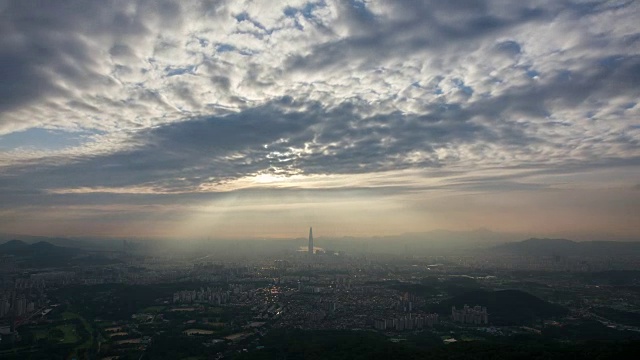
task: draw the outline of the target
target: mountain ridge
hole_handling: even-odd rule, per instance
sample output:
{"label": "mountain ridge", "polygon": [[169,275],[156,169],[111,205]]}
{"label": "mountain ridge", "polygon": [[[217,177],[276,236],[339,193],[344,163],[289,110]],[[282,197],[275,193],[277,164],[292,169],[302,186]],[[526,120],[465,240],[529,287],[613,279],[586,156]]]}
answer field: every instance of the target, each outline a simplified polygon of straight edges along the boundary
{"label": "mountain ridge", "polygon": [[530,238],[521,241],[502,244],[495,246],[491,250],[514,255],[531,256],[580,256],[591,257],[614,256],[636,256],[640,255],[640,242],[606,241],[587,241],[579,242],[567,239],[559,238]]}

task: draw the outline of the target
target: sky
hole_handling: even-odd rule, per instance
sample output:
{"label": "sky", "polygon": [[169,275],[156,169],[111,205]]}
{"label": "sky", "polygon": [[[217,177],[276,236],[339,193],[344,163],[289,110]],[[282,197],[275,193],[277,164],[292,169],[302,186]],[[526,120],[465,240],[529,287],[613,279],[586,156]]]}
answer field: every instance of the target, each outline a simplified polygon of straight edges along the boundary
{"label": "sky", "polygon": [[181,1],[0,0],[0,232],[60,236],[200,237],[304,237],[312,224],[316,236],[371,236],[444,229],[459,230],[486,228],[498,231],[570,236],[577,239],[640,239],[640,49],[640,1],[568,0],[512,1],[503,0]]}

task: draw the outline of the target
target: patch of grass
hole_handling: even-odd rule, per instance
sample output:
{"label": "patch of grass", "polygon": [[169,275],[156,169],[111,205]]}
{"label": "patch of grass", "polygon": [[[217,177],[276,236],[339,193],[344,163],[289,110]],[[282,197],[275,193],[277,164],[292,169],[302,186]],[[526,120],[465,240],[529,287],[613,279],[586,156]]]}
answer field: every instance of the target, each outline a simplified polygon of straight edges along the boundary
{"label": "patch of grass", "polygon": [[78,317],[80,320],[85,330],[89,335],[88,339],[82,344],[77,348],[85,348],[89,349],[92,344],[93,340],[93,327],[82,317]]}
{"label": "patch of grass", "polygon": [[61,342],[67,344],[71,344],[76,343],[79,339],[77,334],[76,333],[76,327],[72,324],[66,324],[62,325],[56,326],[56,329],[58,329],[62,331],[64,335]]}
{"label": "patch of grass", "polygon": [[42,339],[46,339],[48,336],[48,331],[45,329],[36,329],[38,330],[33,329],[32,332],[36,341]]}
{"label": "patch of grass", "polygon": [[80,317],[78,314],[68,311],[66,311],[62,313],[62,319],[65,320],[69,320],[81,318]]}
{"label": "patch of grass", "polygon": [[[86,348],[84,349],[89,349],[93,342],[93,327],[87,322],[85,318],[74,312],[70,311],[66,311],[62,313],[62,318],[65,320],[72,320],[76,319],[80,321],[85,330],[89,335],[86,341],[76,347],[74,351],[76,352],[81,349]],[[77,340],[77,335],[76,338]]]}

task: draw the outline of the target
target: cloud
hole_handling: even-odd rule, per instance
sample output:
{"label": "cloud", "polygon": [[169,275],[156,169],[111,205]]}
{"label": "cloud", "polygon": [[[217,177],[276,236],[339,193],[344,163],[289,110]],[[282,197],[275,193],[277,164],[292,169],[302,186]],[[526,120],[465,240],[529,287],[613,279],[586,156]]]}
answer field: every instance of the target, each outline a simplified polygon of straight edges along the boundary
{"label": "cloud", "polygon": [[[111,131],[124,128],[141,127],[198,116],[210,115],[220,109],[242,110],[287,95],[292,89],[301,96],[335,105],[354,97],[413,112],[421,110],[406,105],[422,98],[430,102],[439,98],[433,93],[427,98],[417,89],[406,91],[411,84],[441,83],[442,97],[449,101],[473,88],[474,96],[491,96],[498,90],[511,89],[513,75],[526,71],[554,77],[544,66],[549,63],[558,71],[576,72],[571,66],[593,60],[625,55],[629,46],[638,45],[629,26],[638,7],[632,2],[609,6],[604,3],[583,4],[544,2],[511,4],[498,1],[458,1],[454,3],[402,1],[350,2],[292,2],[266,7],[250,2],[203,1],[186,3],[141,1],[80,4],[69,0],[59,4],[38,5],[31,1],[8,1],[3,9],[2,37],[3,85],[0,89],[3,101],[0,111],[0,133],[36,126],[70,129],[87,128]],[[590,36],[590,27],[597,20],[599,24],[597,36]],[[496,89],[486,88],[492,79],[503,84]],[[538,37],[552,40],[541,44]],[[606,20],[615,17],[617,26]]]}
{"label": "cloud", "polygon": [[[246,1],[109,1],[88,3],[72,0],[47,3],[24,0],[3,2],[0,11],[0,196],[9,204],[27,204],[41,196],[52,201],[107,201],[102,194],[140,194],[136,199],[188,194],[283,186],[283,178],[300,187],[368,188],[366,177],[377,177],[376,188],[397,192],[443,190],[464,192],[543,191],[556,186],[551,177],[572,174],[591,176],[606,167],[629,176],[624,169],[637,168],[640,155],[640,56],[640,35],[636,26],[640,5],[632,1],[556,1],[516,2],[499,0],[411,1],[292,1],[273,3]],[[635,186],[627,176],[625,186]]]}
{"label": "cloud", "polygon": [[[242,178],[266,174],[277,176],[349,174],[373,173],[409,169],[435,169],[451,167],[464,167],[471,171],[493,166],[498,162],[503,167],[539,168],[553,161],[553,170],[563,164],[563,171],[570,171],[577,164],[587,168],[603,165],[588,156],[573,157],[554,148],[553,139],[541,139],[525,134],[518,123],[478,123],[465,111],[454,109],[452,115],[446,115],[448,111],[435,106],[428,116],[403,115],[397,112],[366,117],[367,109],[345,104],[341,107],[326,109],[318,102],[304,103],[286,97],[262,106],[224,116],[197,118],[137,132],[130,140],[134,146],[118,151],[83,157],[62,164],[42,158],[37,166],[16,166],[10,169],[11,176],[0,177],[9,187],[27,186],[38,189],[106,187],[147,187],[162,192],[198,192],[206,185],[220,185]],[[558,152],[554,158],[536,152],[544,151],[548,147]],[[625,158],[608,158],[606,164],[613,166]],[[501,158],[492,159],[493,153]]]}

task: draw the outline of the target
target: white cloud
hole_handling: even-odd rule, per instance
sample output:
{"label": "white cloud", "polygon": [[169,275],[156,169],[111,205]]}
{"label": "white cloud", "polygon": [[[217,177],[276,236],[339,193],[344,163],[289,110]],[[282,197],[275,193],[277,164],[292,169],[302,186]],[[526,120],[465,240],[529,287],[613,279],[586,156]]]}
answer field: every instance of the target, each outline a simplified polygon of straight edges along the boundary
{"label": "white cloud", "polygon": [[[496,167],[555,170],[604,166],[636,166],[640,153],[639,95],[640,91],[640,35],[636,24],[640,9],[638,2],[580,1],[366,1],[127,1],[86,2],[70,0],[46,3],[23,1],[6,1],[0,11],[0,136],[35,128],[81,133],[85,143],[54,150],[32,146],[0,147],[0,168],[17,175],[0,175],[0,189],[79,191],[108,188],[118,192],[140,189],[162,192],[212,191],[222,184],[241,182],[240,188],[267,174],[306,176],[312,185],[318,177],[332,175],[365,181],[360,175],[412,170],[459,169],[472,173]],[[402,184],[400,180],[386,177],[387,185]]]}

